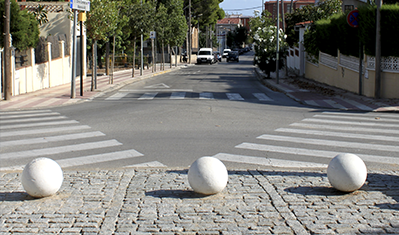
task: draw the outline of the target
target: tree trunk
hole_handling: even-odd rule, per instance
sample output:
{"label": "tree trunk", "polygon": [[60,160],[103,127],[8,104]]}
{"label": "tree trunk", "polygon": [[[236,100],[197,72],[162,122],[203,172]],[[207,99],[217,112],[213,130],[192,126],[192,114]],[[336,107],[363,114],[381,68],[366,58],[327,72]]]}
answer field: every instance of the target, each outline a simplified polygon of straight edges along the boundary
{"label": "tree trunk", "polygon": [[133,58],[133,62],[132,73],[132,77],[134,77],[135,67],[135,62],[136,48],[136,37],[134,37],[133,44],[134,49]]}
{"label": "tree trunk", "polygon": [[96,58],[95,54],[96,46],[96,40],[93,40],[92,51],[92,72],[91,87],[91,91],[94,91],[95,87],[96,73],[97,72],[96,69]]}
{"label": "tree trunk", "polygon": [[164,42],[162,39],[162,70],[164,70],[165,69],[164,64],[165,63],[164,56]]}
{"label": "tree trunk", "polygon": [[170,59],[170,68],[172,68],[172,54],[170,46],[170,44],[168,44],[168,51]]}

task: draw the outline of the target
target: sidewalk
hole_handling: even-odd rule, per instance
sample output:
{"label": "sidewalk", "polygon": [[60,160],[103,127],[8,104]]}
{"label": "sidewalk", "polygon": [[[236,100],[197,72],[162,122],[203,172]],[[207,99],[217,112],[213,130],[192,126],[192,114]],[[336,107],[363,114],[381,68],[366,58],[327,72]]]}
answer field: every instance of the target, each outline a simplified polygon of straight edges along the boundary
{"label": "sidewalk", "polygon": [[142,76],[140,76],[140,70],[136,68],[134,77],[132,77],[132,69],[114,72],[113,84],[110,84],[110,79],[108,75],[100,76],[97,77],[97,89],[91,92],[91,77],[87,76],[83,84],[84,91],[82,96],[80,96],[80,79],[76,79],[76,98],[72,99],[71,96],[71,84],[66,84],[44,89],[39,91],[13,96],[10,101],[0,100],[0,111],[9,111],[23,109],[29,109],[48,108],[79,103],[93,99],[97,96],[102,94],[102,92],[120,87],[127,84],[161,74],[169,72],[175,69],[179,69],[188,65],[186,64],[178,64],[178,67],[172,67],[171,69],[169,64],[165,64],[165,70],[161,70],[160,64],[157,64],[156,72],[152,73],[152,69],[145,69]]}
{"label": "sidewalk", "polygon": [[325,171],[307,171],[282,169],[276,170],[230,170],[227,187],[220,193],[212,196],[204,196],[194,193],[189,186],[186,169],[130,169],[126,170],[72,171],[64,172],[64,181],[60,190],[55,196],[39,199],[35,199],[26,194],[21,186],[19,173],[0,173],[0,234],[114,234],[265,234],[399,234],[399,171],[391,172],[369,172],[366,184],[359,190],[352,193],[341,193],[330,186]]}
{"label": "sidewalk", "polygon": [[279,85],[276,81],[276,73],[271,73],[271,79],[265,79],[266,75],[259,69],[255,66],[255,74],[259,81],[260,81],[266,86],[272,89],[283,93],[295,100],[303,104],[323,108],[347,110],[382,112],[399,112],[399,99],[376,99],[370,98],[353,93],[300,77],[294,78],[286,78],[282,70],[279,74]]}

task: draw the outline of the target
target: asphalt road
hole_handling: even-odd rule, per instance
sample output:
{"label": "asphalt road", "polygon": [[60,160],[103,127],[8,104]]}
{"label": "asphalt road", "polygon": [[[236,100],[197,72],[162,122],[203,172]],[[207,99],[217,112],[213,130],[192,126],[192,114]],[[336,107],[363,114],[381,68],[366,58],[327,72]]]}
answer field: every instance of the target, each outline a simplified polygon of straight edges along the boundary
{"label": "asphalt road", "polygon": [[[125,167],[150,166],[187,167],[198,158],[204,156],[215,156],[222,160],[228,168],[259,168],[275,166],[314,168],[325,167],[336,153],[347,152],[365,155],[368,168],[381,169],[396,168],[398,163],[397,146],[399,133],[394,130],[399,119],[391,114],[355,113],[317,109],[304,106],[277,92],[272,91],[258,82],[253,73],[252,54],[240,56],[240,62],[221,63],[210,65],[195,65],[128,85],[116,90],[106,93],[90,102],[51,109],[43,112],[47,116],[62,116],[64,120],[76,123],[63,124],[49,123],[45,128],[67,127],[61,130],[49,132],[45,137],[38,133],[30,134],[29,138],[54,139],[54,141],[37,144],[18,144],[2,145],[2,167],[8,167],[24,165],[31,159],[44,155],[61,162],[65,168],[82,169],[105,169]],[[381,119],[380,126],[362,126],[365,122],[376,120],[377,116]],[[17,134],[8,140],[15,141],[28,138]],[[30,154],[34,148],[37,154]],[[85,135],[75,138],[76,134]],[[386,135],[390,138],[378,138]],[[83,129],[76,130],[77,125]]]}

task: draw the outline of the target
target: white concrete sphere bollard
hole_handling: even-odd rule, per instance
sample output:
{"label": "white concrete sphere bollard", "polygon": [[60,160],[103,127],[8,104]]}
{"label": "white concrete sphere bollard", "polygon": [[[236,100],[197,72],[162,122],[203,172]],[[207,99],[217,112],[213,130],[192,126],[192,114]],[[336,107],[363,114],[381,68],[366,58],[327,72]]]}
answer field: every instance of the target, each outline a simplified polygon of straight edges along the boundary
{"label": "white concrete sphere bollard", "polygon": [[225,166],[219,159],[212,157],[201,157],[194,162],[190,167],[188,173],[188,177],[189,183],[192,188],[195,192],[207,195],[216,194],[222,191],[226,187],[228,179],[228,174],[227,170]]}
{"label": "white concrete sphere bollard", "polygon": [[21,178],[22,184],[27,193],[31,196],[37,198],[45,197],[50,196],[56,193],[60,188],[62,184],[63,180],[63,173],[61,168],[54,160],[47,158],[37,158],[28,163],[23,170]]}
{"label": "white concrete sphere bollard", "polygon": [[367,170],[366,166],[361,158],[354,154],[345,153],[339,154],[332,159],[329,164],[327,170],[327,174],[329,181],[332,186],[338,190],[345,192],[352,192],[362,187],[366,180],[367,176]]}

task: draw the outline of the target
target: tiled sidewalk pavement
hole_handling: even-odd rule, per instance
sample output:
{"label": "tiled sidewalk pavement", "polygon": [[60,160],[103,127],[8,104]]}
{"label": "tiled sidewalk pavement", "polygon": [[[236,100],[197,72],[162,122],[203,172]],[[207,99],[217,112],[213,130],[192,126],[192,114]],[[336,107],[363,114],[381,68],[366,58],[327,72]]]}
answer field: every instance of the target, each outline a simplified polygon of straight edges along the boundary
{"label": "tiled sidewalk pavement", "polygon": [[191,191],[187,178],[187,170],[149,169],[128,170],[78,171],[65,171],[63,186],[57,195],[41,199],[33,199],[24,192],[19,179],[19,173],[0,173],[0,234],[22,233],[103,234],[270,234],[351,234],[359,233],[366,234],[399,234],[399,171],[392,172],[369,172],[367,183],[362,189],[352,193],[341,193],[330,187],[325,171],[259,170],[230,170],[228,186],[219,194],[211,196],[201,196]]}
{"label": "tiled sidewalk pavement", "polygon": [[[271,73],[271,79],[264,79],[265,75],[258,67],[254,67],[255,74],[260,81],[267,86],[273,89],[284,93],[291,98],[301,103],[316,107],[328,108],[332,109],[351,110],[364,111],[385,112],[383,111],[399,112],[399,99],[376,99],[363,96],[330,86],[300,77],[292,78],[286,78],[282,70],[281,70],[279,75],[280,77],[279,82],[277,85],[276,73]],[[299,84],[300,84],[308,89],[302,89]]]}
{"label": "tiled sidewalk pavement", "polygon": [[[165,70],[161,70],[159,63],[156,69],[153,73],[151,69],[144,69],[141,77],[139,68],[135,70],[135,77],[132,77],[132,71],[131,69],[114,72],[113,80],[113,84],[110,84],[110,79],[108,75],[98,76],[97,79],[97,89],[91,92],[91,76],[87,76],[83,84],[83,96],[80,96],[80,78],[76,78],[76,94],[75,98],[71,99],[71,84],[66,84],[52,87],[33,92],[14,96],[8,101],[0,100],[0,111],[7,111],[23,109],[49,108],[64,105],[74,104],[92,99],[106,91],[111,89],[115,89],[124,85],[127,84],[154,76],[168,72],[176,68],[177,67],[170,68],[169,65],[165,65]],[[181,68],[186,66],[186,64],[179,64],[177,68]]]}

